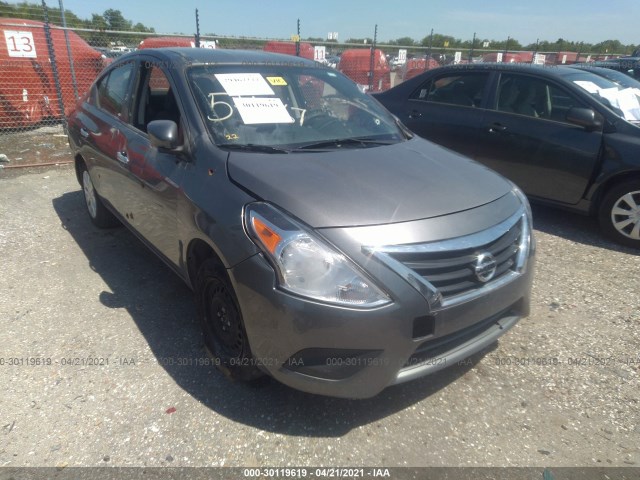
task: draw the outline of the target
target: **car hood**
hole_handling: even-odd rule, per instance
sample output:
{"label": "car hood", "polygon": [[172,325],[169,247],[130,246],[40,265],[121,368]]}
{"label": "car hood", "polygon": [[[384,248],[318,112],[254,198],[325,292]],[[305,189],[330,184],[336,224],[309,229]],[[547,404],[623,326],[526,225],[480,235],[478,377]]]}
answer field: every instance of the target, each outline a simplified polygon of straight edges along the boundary
{"label": "car hood", "polygon": [[286,210],[313,228],[377,225],[430,218],[467,210],[492,202],[509,192],[512,188],[509,182],[491,170],[465,157],[415,136],[412,140],[392,145],[367,148],[346,148],[324,152],[313,152],[278,154],[231,152],[228,159],[228,173],[231,179],[258,198],[272,203]]}

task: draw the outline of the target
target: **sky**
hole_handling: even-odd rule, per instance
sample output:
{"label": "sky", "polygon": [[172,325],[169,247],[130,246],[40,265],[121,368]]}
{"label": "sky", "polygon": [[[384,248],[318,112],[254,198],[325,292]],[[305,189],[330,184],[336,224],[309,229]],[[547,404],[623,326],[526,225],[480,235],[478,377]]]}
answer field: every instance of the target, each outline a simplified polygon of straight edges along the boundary
{"label": "sky", "polygon": [[[157,32],[191,34],[195,32],[195,8],[199,10],[201,34],[210,33],[227,36],[245,36],[267,38],[287,38],[296,33],[296,21],[301,20],[301,37],[327,37],[328,32],[338,32],[340,39],[373,37],[375,25],[378,24],[378,41],[409,37],[419,41],[430,34],[430,30],[465,40],[473,37],[502,40],[510,36],[524,44],[535,43],[537,39],[552,41],[562,38],[566,40],[596,43],[609,39],[618,39],[624,44],[640,44],[637,25],[640,17],[640,0],[587,1],[583,0],[456,0],[400,0],[383,2],[372,0],[296,0],[239,0],[231,3],[208,0],[63,0],[64,7],[82,18],[90,18],[92,13],[101,13],[110,8],[120,10],[127,19],[155,28]],[[57,7],[59,0],[46,0],[49,7]]]}

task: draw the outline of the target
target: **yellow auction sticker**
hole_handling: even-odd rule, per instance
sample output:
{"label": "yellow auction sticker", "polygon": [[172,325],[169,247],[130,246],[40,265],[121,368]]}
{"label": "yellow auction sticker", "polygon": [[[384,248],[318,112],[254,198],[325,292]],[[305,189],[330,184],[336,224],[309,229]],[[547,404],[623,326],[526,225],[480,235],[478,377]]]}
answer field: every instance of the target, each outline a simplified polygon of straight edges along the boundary
{"label": "yellow auction sticker", "polygon": [[287,83],[284,78],[280,77],[266,77],[267,80],[271,85],[276,86],[287,86]]}

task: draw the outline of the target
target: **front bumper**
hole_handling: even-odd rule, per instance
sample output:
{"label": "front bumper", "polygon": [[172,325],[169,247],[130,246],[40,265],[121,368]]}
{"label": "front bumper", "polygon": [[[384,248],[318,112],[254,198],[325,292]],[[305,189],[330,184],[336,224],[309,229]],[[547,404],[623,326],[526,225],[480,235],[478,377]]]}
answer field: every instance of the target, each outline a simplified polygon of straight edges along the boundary
{"label": "front bumper", "polygon": [[[352,398],[370,398],[388,386],[412,380],[452,365],[485,348],[507,331],[521,318],[528,315],[534,268],[535,245],[526,204],[511,193],[495,201],[477,208],[442,217],[369,227],[348,227],[322,230],[318,233],[366,271],[379,287],[383,288],[393,302],[373,309],[359,309],[323,304],[295,296],[277,288],[276,274],[265,258],[258,254],[237,265],[229,271],[238,298],[251,348],[258,365],[277,380],[296,389],[323,395]],[[490,257],[495,260],[492,277],[484,279],[481,260]]]}
{"label": "front bumper", "polygon": [[261,255],[253,256],[230,271],[242,312],[248,336],[256,363],[277,380],[294,388],[312,393],[338,397],[365,398],[374,396],[388,386],[415,379],[454,364],[491,344],[529,312],[530,294],[533,275],[533,249],[531,249],[527,270],[484,296],[433,311],[425,298],[400,277],[382,266],[370,265],[376,278],[386,277],[383,284],[390,290],[394,303],[376,309],[362,310],[320,304],[293,296],[276,288],[276,278],[271,266]]}

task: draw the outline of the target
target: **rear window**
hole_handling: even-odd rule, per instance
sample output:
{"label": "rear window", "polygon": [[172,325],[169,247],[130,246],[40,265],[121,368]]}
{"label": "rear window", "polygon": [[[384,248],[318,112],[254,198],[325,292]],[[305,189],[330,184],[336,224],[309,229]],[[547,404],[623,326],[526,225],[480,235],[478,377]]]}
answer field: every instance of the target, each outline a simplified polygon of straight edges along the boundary
{"label": "rear window", "polygon": [[483,101],[489,76],[489,74],[481,72],[465,73],[459,73],[455,73],[441,76],[431,79],[417,89],[411,96],[412,99],[438,103],[476,107],[480,107]]}
{"label": "rear window", "polygon": [[126,63],[114,69],[106,76],[101,79],[97,86],[97,103],[100,108],[116,116],[120,116],[127,98],[130,82],[134,68],[133,63]]}

